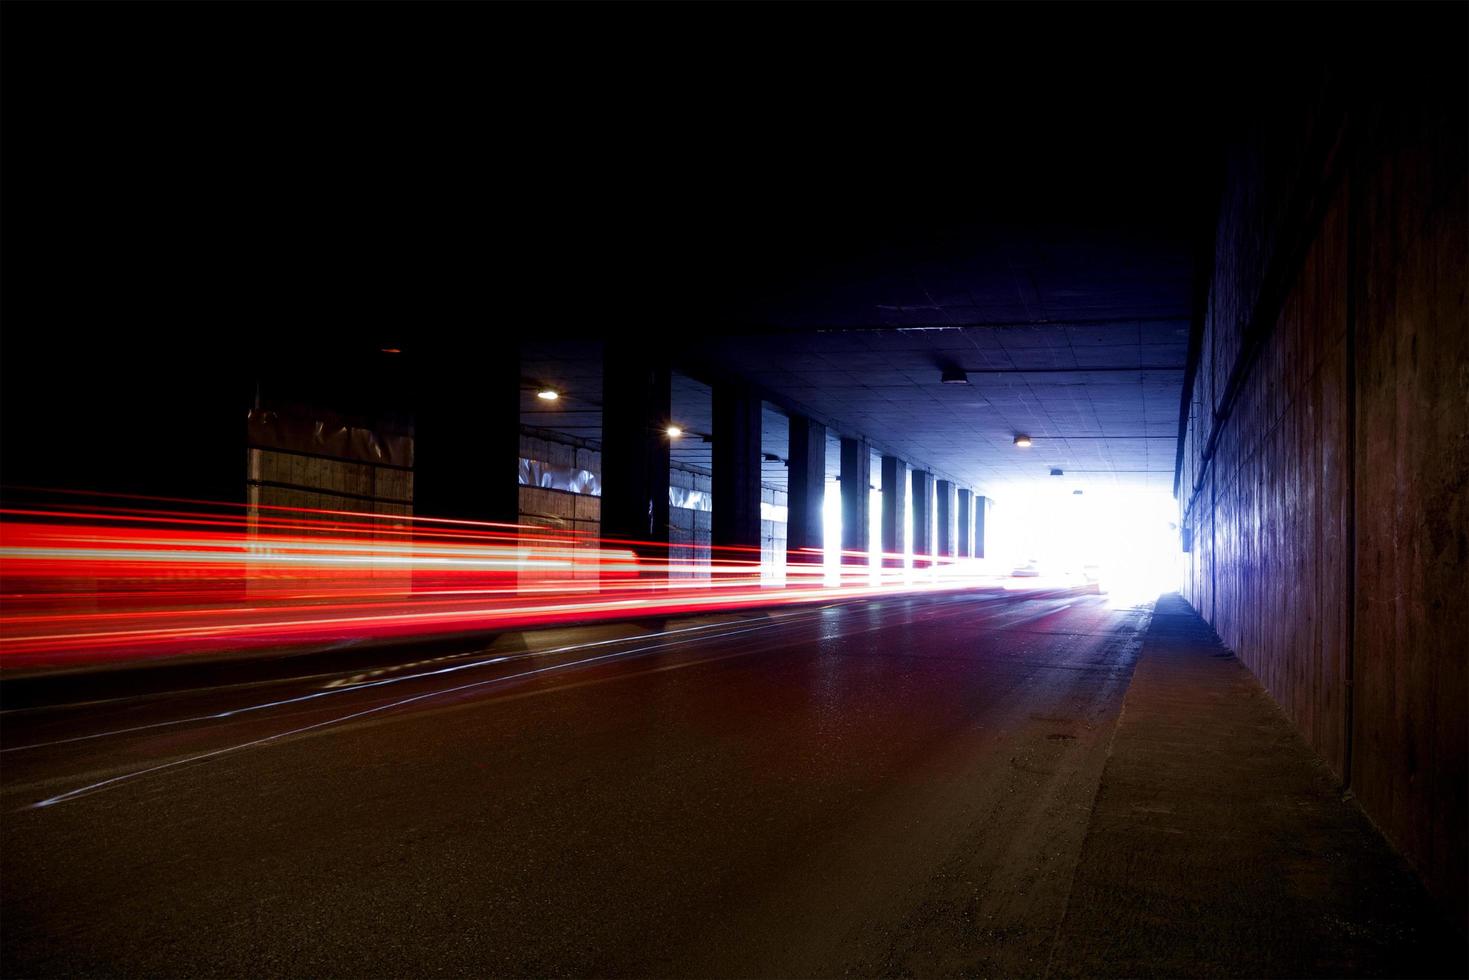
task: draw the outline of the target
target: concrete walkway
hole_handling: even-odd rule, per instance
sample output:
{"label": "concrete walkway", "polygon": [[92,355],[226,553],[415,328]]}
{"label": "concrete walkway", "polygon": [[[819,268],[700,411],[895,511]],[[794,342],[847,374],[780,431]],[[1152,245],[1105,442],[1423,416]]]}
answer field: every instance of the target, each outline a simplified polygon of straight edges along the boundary
{"label": "concrete walkway", "polygon": [[1464,939],[1439,918],[1415,877],[1354,804],[1341,797],[1338,782],[1306,745],[1247,669],[1222,647],[1210,627],[1173,594],[1161,598],[1123,707],[1049,968],[1053,976],[1465,976]]}

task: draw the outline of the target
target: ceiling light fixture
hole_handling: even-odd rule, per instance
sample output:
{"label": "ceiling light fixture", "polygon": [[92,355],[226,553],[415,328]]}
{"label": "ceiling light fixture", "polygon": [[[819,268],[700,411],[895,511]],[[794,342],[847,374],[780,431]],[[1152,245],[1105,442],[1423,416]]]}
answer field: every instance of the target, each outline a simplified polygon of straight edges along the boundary
{"label": "ceiling light fixture", "polygon": [[670,425],[665,429],[665,434],[670,438],[678,438],[683,434],[683,430],[678,425]]}
{"label": "ceiling light fixture", "polygon": [[536,395],[538,399],[550,402],[558,400],[560,396],[555,389],[545,388],[538,391]]}
{"label": "ceiling light fixture", "polygon": [[1017,434],[1014,438],[1014,446],[1022,448],[1029,448],[1032,444],[1031,437],[1024,434]]}
{"label": "ceiling light fixture", "polygon": [[1078,496],[1083,495],[1083,491],[1081,489],[1073,490],[1073,494]]}
{"label": "ceiling light fixture", "polygon": [[1064,475],[1062,469],[1058,468],[1050,468],[1050,476],[1060,476]]}
{"label": "ceiling light fixture", "polygon": [[965,385],[969,384],[966,372],[956,367],[947,367],[942,370],[941,379],[941,383],[946,384],[958,384]]}
{"label": "ceiling light fixture", "polygon": [[397,354],[401,353],[401,349],[394,347],[385,347],[381,348],[381,352],[389,354]]}

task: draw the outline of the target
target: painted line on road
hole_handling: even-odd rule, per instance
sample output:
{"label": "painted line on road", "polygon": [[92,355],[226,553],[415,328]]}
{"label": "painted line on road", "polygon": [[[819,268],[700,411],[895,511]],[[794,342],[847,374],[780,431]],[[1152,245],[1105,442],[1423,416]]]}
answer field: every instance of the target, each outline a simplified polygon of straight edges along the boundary
{"label": "painted line on road", "polygon": [[31,744],[0,749],[0,754],[30,750],[140,732],[189,723],[225,719],[233,716],[391,684],[417,680],[524,658],[550,656],[619,643],[627,643],[720,627],[764,621],[764,616],[746,619],[677,629],[648,634],[575,644],[538,652],[499,656],[410,675],[340,686],[330,686],[324,690],[305,695],[257,704],[230,710]]}
{"label": "painted line on road", "polygon": [[[614,652],[484,680],[401,699],[331,719],[231,746],[194,755],[112,777],[30,804],[26,809],[46,808],[92,794],[141,777],[196,762],[201,762],[411,704],[474,689],[667,648],[683,640],[666,640],[649,646]],[[776,622],[764,615],[731,623],[709,624],[652,635],[661,637],[759,621],[762,625],[690,638],[696,640],[713,640],[741,634],[799,624],[818,617],[787,618]],[[324,691],[281,702],[288,703],[414,679],[441,675],[506,659],[498,659],[445,668],[420,674]],[[948,607],[943,613],[953,615],[963,611],[952,609],[969,597],[948,595],[934,605]],[[623,637],[564,648],[546,654],[641,639]],[[915,624],[911,622],[874,625],[855,632],[864,633]],[[212,720],[255,709],[248,708],[198,717],[194,720]],[[847,602],[818,610],[823,613],[851,607]],[[39,744],[16,748],[38,748]],[[927,618],[934,616],[931,606]],[[1047,609],[1042,615],[1056,611]]]}
{"label": "painted line on road", "polygon": [[[137,778],[191,763],[204,761],[283,739],[429,699],[613,659],[665,648],[668,643],[658,643],[647,647],[615,652],[471,683],[401,699],[346,715],[231,746],[202,753],[113,777],[31,804],[30,809],[45,808],[81,797]],[[773,628],[786,624],[769,623],[699,639],[712,639]]]}

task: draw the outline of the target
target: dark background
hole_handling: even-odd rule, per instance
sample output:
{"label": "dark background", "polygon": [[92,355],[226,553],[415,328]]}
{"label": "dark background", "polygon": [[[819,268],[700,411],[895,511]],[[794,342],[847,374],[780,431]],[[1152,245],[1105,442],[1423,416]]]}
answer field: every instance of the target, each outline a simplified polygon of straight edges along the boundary
{"label": "dark background", "polygon": [[940,257],[981,228],[1058,233],[1104,226],[1192,248],[1209,225],[1220,141],[1242,123],[1227,108],[1243,81],[1221,69],[1241,56],[1281,68],[1300,7],[1242,16],[1238,6],[747,6],[51,5],[4,5],[3,470],[3,482],[233,498],[242,492],[244,415],[261,380],[304,387],[339,411],[412,411],[415,388],[431,387],[437,364],[495,356],[516,334],[630,335],[673,344],[687,331],[781,329],[772,314],[797,297],[899,262]]}

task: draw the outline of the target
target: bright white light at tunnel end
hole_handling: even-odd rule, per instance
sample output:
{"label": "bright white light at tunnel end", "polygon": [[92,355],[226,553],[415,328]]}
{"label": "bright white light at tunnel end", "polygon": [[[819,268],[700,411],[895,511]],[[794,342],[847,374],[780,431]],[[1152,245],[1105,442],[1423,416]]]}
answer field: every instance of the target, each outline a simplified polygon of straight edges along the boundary
{"label": "bright white light at tunnel end", "polygon": [[[1124,486],[1087,486],[1085,494],[1075,494],[1076,483],[1065,479],[996,488],[989,524],[990,551],[997,572],[1007,577],[1005,589],[1015,591],[1054,588],[1092,589],[1104,596],[1109,606],[1127,609],[1152,602],[1160,594],[1177,589],[1180,564],[1176,503],[1168,492]],[[1033,574],[1014,576],[1014,571],[1033,564]]]}

